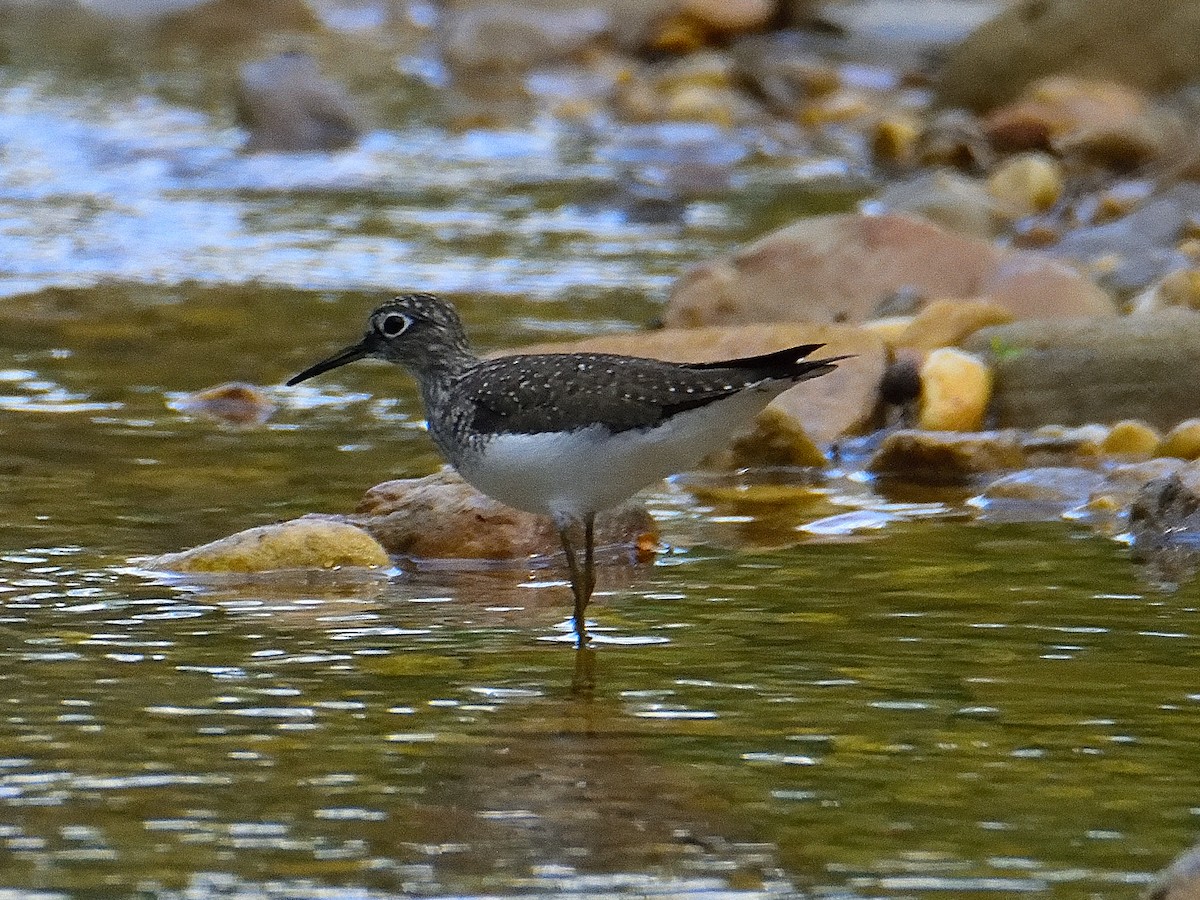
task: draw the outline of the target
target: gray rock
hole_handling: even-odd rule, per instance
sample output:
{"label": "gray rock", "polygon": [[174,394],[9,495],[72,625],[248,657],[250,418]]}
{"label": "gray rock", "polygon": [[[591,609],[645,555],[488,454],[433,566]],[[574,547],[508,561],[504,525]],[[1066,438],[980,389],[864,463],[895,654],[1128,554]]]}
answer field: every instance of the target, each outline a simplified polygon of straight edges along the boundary
{"label": "gray rock", "polygon": [[944,103],[983,110],[1016,97],[1026,85],[1045,75],[1064,73],[1113,80],[1153,91],[1167,90],[1200,77],[1200,0],[1018,0],[957,46],[939,75],[939,94]]}
{"label": "gray rock", "polygon": [[967,340],[963,348],[984,356],[995,375],[990,414],[999,427],[1031,428],[1047,424],[1073,425],[1116,422],[1125,419],[1140,419],[1164,430],[1196,414],[1197,398],[1200,394],[1200,314],[1174,308],[1153,316],[1022,322],[982,329]]}
{"label": "gray rock", "polygon": [[361,134],[353,101],[343,87],[321,76],[314,59],[305,53],[288,52],[266,60],[246,64],[240,71],[237,97],[239,118],[251,132],[245,149],[249,152],[304,152],[337,150],[352,146]]}
{"label": "gray rock", "polygon": [[1159,877],[1146,893],[1145,900],[1200,900],[1200,844],[1177,858]]}
{"label": "gray rock", "polygon": [[1135,562],[1143,564],[1143,577],[1160,587],[1174,588],[1193,579],[1200,564],[1200,495],[1176,473],[1146,483],[1135,497],[1129,513],[1129,525]]}

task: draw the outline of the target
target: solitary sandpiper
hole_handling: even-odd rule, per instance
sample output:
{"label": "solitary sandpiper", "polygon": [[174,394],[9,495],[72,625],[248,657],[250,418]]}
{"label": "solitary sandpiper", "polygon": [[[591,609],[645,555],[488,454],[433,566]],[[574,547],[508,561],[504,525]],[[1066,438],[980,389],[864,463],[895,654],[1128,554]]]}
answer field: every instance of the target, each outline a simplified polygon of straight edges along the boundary
{"label": "solitary sandpiper", "polygon": [[[689,469],[739,435],[773,398],[798,382],[831,372],[842,357],[804,360],[823,344],[802,345],[764,355],[709,363],[684,364],[613,354],[568,353],[508,356],[487,360],[471,352],[460,317],[449,303],[426,293],[405,294],[378,307],[370,316],[363,339],[289,379],[289,386],[367,356],[403,365],[418,382],[432,439],[444,457],[477,489],[513,507],[554,518],[566,557],[574,596],[573,627],[580,646],[587,642],[585,611],[594,587],[594,520],[597,513],[623,503],[638,490],[669,475]],[[584,537],[582,563],[572,542],[571,528],[582,525]]]}

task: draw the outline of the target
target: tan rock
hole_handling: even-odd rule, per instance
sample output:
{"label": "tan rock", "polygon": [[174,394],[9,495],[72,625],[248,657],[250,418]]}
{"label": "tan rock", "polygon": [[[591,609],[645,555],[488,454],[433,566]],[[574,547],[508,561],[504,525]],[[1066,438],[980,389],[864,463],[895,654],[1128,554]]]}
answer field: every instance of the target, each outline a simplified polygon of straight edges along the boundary
{"label": "tan rock", "polygon": [[863,327],[879,337],[889,348],[897,348],[916,320],[916,316],[897,315],[871,319],[863,323]]}
{"label": "tan rock", "polygon": [[902,114],[885,115],[876,125],[872,137],[872,150],[877,160],[887,164],[904,167],[912,166],[916,161],[921,133],[920,123],[914,116]]}
{"label": "tan rock", "polygon": [[241,383],[228,383],[187,395],[171,403],[172,408],[190,415],[201,415],[234,425],[243,426],[262,424],[274,413],[275,405],[262,389],[255,386]]}
{"label": "tan rock", "polygon": [[678,326],[793,321],[863,321],[874,317],[881,304],[901,290],[941,298],[966,297],[988,300],[1011,311],[1018,318],[1114,317],[1116,311],[1112,300],[1088,278],[1063,264],[1033,252],[1001,249],[986,241],[956,235],[919,218],[899,215],[840,214],[808,218],[759,239],[731,255],[695,267],[677,280],[664,315],[667,325]]}
{"label": "tan rock", "polygon": [[715,466],[725,468],[760,467],[824,467],[828,462],[825,455],[804,430],[797,418],[789,412],[772,404],[759,415],[752,432],[735,440],[727,451],[709,462]]}
{"label": "tan rock", "polygon": [[1017,100],[992,112],[985,120],[985,129],[995,146],[1003,150],[1016,151],[1049,149],[1070,136],[1082,132],[1111,131],[1147,115],[1150,107],[1147,97],[1141,92],[1114,82],[1053,75],[1035,83]]}
{"label": "tan rock", "polygon": [[1196,53],[1196,34],[1200,32],[1200,2],[1192,0],[1068,0],[1019,0],[955,47],[940,70],[938,91],[945,105],[987,109],[1017,96],[1027,85],[1045,76],[1064,73],[1093,78],[1102,78],[1154,92],[1166,91],[1200,76],[1200,54]]}
{"label": "tan rock", "polygon": [[[569,343],[535,345],[514,351],[524,353],[569,352],[617,353],[680,362],[705,362],[755,355],[807,343],[824,343],[820,355],[853,355],[831,373],[798,385],[772,401],[762,435],[768,445],[779,432],[779,420],[770,418],[781,412],[797,424],[815,445],[826,446],[841,435],[865,431],[874,424],[879,388],[887,362],[887,351],[882,341],[865,329],[847,325],[788,324],[775,326],[759,325],[681,329],[669,328],[646,332],[605,335]],[[744,444],[741,453],[753,455]]]}
{"label": "tan rock", "polygon": [[1135,420],[1124,420],[1113,424],[1101,447],[1107,455],[1129,459],[1148,459],[1155,455],[1162,442],[1162,436],[1157,430],[1143,421]]}
{"label": "tan rock", "polygon": [[1005,161],[988,178],[988,189],[993,197],[1016,216],[1026,216],[1051,209],[1061,196],[1065,185],[1062,163],[1045,154],[1031,153],[1017,156]]}
{"label": "tan rock", "polygon": [[1014,317],[1010,311],[993,302],[984,300],[931,300],[925,304],[921,310],[895,338],[891,345],[925,351],[957,345],[981,328],[1010,323]]}
{"label": "tan rock", "polygon": [[1163,457],[1172,457],[1185,460],[1194,460],[1200,458],[1200,418],[1190,418],[1178,424],[1168,432],[1157,450],[1157,455]]}
{"label": "tan rock", "polygon": [[707,27],[722,33],[733,33],[757,30],[769,25],[776,6],[772,0],[683,0],[680,4],[680,12],[693,17]]}
{"label": "tan rock", "polygon": [[[485,496],[461,479],[454,471],[448,468],[424,478],[389,481],[371,488],[348,519],[372,535],[392,554],[425,559],[519,559],[560,552],[560,542],[552,520],[514,509]],[[641,505],[630,504],[597,516],[596,544],[600,547],[627,547],[644,556],[652,555],[657,547],[658,531],[655,522]]]}
{"label": "tan rock", "polygon": [[873,472],[918,480],[957,481],[974,475],[1023,468],[1026,462],[1026,454],[1017,432],[1009,430],[967,433],[906,430],[895,431],[887,435],[868,464],[868,469]]}
{"label": "tan rock", "polygon": [[936,431],[976,431],[982,427],[990,396],[992,379],[990,370],[978,357],[953,348],[941,348],[930,352],[921,367],[919,375],[921,388],[918,411],[918,424],[923,428]]}
{"label": "tan rock", "polygon": [[1153,314],[1170,307],[1181,307],[1193,310],[1200,310],[1200,268],[1187,268],[1170,273],[1138,295],[1132,302],[1131,312],[1135,314]]}
{"label": "tan rock", "polygon": [[342,567],[385,567],[390,565],[388,554],[380,544],[364,530],[346,523],[320,517],[303,518],[249,529],[192,549],[158,556],[143,563],[147,568],[192,573],[248,573],[292,569],[328,569]]}

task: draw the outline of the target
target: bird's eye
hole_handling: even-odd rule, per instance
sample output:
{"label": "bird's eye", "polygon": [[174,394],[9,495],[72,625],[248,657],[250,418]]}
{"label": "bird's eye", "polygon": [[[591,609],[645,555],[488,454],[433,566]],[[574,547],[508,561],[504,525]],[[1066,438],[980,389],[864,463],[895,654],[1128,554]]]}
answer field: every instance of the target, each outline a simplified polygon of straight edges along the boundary
{"label": "bird's eye", "polygon": [[410,326],[411,321],[408,317],[398,313],[394,313],[386,316],[380,324],[380,331],[385,337],[392,338],[397,336],[404,332]]}

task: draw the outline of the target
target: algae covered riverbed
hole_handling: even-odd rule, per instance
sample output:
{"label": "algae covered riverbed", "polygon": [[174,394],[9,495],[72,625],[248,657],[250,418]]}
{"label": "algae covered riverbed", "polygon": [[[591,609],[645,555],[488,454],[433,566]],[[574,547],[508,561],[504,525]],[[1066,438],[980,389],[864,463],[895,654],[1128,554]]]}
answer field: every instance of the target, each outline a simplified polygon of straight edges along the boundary
{"label": "algae covered riverbed", "polygon": [[[826,193],[768,191],[786,175],[762,158],[738,167],[739,190],[691,203],[685,216],[662,224],[634,221],[618,199],[626,169],[560,132],[378,134],[340,157],[241,158],[203,117],[135,98],[124,106],[14,81],[0,99],[7,150],[24,164],[5,169],[0,387],[3,533],[0,556],[0,886],[18,896],[281,897],[507,896],[1130,897],[1196,833],[1200,776],[1194,739],[1200,719],[1195,589],[1158,594],[1139,581],[1122,545],[1067,524],[979,524],[962,512],[966,491],[897,492],[855,472],[786,479],[769,501],[666,485],[646,497],[670,549],[652,565],[608,564],[600,575],[595,656],[580,658],[561,640],[568,593],[555,566],[401,566],[391,575],[326,574],[228,581],[179,579],[140,570],[135,559],[310,511],[346,511],[371,484],[435,470],[412,385],[399,372],[364,365],[300,390],[268,389],[279,410],[264,425],[236,428],[179,411],[185,393],[234,379],[271,387],[350,336],[379,296],[410,287],[448,292],[484,347],[643,327],[658,318],[663,291],[678,271],[793,213],[840,201]],[[866,534],[813,536],[795,529],[816,516],[858,508],[888,513]],[[747,211],[756,190],[777,203]]]}

